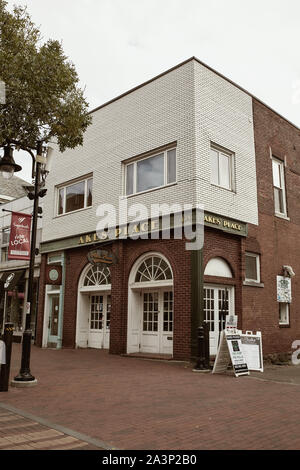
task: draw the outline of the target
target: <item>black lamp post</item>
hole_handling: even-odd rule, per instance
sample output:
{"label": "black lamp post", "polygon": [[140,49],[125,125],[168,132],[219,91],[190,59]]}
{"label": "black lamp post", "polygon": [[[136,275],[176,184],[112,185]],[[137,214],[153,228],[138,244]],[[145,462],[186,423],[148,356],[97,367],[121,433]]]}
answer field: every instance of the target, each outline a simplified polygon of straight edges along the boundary
{"label": "black lamp post", "polygon": [[[28,194],[29,199],[34,200],[31,237],[31,245],[28,283],[27,300],[25,330],[23,334],[22,349],[21,368],[19,373],[14,379],[14,384],[22,382],[22,384],[27,383],[34,384],[32,383],[37,381],[30,371],[30,364],[31,342],[32,337],[31,322],[33,311],[33,297],[34,275],[34,270],[36,250],[36,245],[37,223],[39,210],[38,209],[39,197],[43,197],[46,193],[46,189],[44,189],[45,181],[48,172],[45,165],[47,161],[46,157],[43,156],[43,147],[42,142],[38,142],[36,149],[37,153],[36,159],[31,149],[21,147],[22,149],[27,151],[32,157],[32,174],[34,177],[34,191]],[[14,163],[11,150],[10,155],[10,161],[6,156],[6,152],[0,163],[0,171],[5,171],[14,174],[12,172],[22,170],[19,166]],[[6,159],[3,164],[4,157]],[[8,157],[8,151],[6,151]]]}

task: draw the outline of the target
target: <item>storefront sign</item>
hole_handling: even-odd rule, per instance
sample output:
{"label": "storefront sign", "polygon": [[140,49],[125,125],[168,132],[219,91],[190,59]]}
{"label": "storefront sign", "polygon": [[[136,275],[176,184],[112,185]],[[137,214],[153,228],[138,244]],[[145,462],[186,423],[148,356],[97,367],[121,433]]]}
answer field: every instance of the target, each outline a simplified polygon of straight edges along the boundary
{"label": "storefront sign", "polygon": [[[161,217],[156,219],[144,221],[134,224],[119,226],[98,232],[85,233],[75,236],[53,241],[45,242],[41,243],[41,252],[43,253],[74,248],[85,245],[103,243],[112,240],[124,239],[135,236],[137,237],[142,236],[150,238],[152,233],[159,232],[162,228],[162,222]],[[246,223],[211,213],[205,211],[204,216],[204,226],[224,231],[228,233],[246,237],[248,232],[248,227]],[[195,214],[194,210],[191,216],[186,217],[185,223],[195,224]],[[171,214],[169,228],[172,230],[174,226],[178,227],[178,220],[174,221],[173,213]],[[164,230],[168,230],[168,227],[164,226]]]}
{"label": "storefront sign", "polygon": [[292,299],[291,290],[291,278],[281,276],[277,276],[277,300],[278,302],[291,303]]}
{"label": "storefront sign", "polygon": [[0,365],[2,364],[6,364],[6,346],[4,342],[5,341],[0,340]]}
{"label": "storefront sign", "polygon": [[30,260],[30,240],[31,218],[32,216],[29,214],[14,212],[12,214],[10,234],[8,253],[8,260]]}
{"label": "storefront sign", "polygon": [[221,334],[219,347],[213,370],[213,373],[221,373],[226,371],[227,367],[231,361],[233,368],[236,377],[243,375],[249,375],[248,366],[243,353],[241,340],[241,336],[237,333],[233,334],[229,331],[223,330]]}
{"label": "storefront sign", "polygon": [[262,339],[261,332],[257,332],[256,335],[249,331],[246,331],[246,333],[241,335],[241,340],[243,353],[245,357],[249,370],[259,371],[263,372],[263,364],[262,343]]}
{"label": "storefront sign", "polygon": [[104,250],[93,250],[88,253],[88,259],[91,264],[96,265],[106,266],[108,265],[117,264],[118,261],[116,256],[112,251]]}

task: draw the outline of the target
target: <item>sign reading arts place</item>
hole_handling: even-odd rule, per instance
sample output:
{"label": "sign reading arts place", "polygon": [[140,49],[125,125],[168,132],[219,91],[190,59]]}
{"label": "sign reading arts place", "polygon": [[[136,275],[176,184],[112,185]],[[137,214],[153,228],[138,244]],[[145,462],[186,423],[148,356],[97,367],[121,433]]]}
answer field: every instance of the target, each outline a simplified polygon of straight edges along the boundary
{"label": "sign reading arts place", "polygon": [[12,212],[12,216],[11,223],[9,244],[8,251],[8,260],[30,260],[30,240],[31,220],[32,216],[30,214],[26,214],[17,212]]}

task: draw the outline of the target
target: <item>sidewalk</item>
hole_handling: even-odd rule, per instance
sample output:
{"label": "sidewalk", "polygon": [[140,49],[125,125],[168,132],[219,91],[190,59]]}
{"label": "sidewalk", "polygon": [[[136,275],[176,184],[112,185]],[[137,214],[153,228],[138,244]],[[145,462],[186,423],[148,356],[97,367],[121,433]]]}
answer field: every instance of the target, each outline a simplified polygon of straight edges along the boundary
{"label": "sidewalk", "polygon": [[50,424],[44,425],[39,423],[46,420],[35,419],[37,420],[30,419],[18,413],[11,411],[11,407],[0,404],[0,451],[3,450],[100,450],[98,446],[92,445],[89,442],[83,441],[75,437],[76,433],[65,430],[62,432],[58,430],[59,426],[55,426],[55,430]]}
{"label": "sidewalk", "polygon": [[[104,448],[157,450],[164,449],[300,449],[300,406],[299,402],[300,380],[290,383],[288,373],[284,374],[284,381],[280,384],[281,372],[285,366],[278,366],[275,374],[268,369],[266,373],[237,378],[230,375],[218,375],[193,373],[190,364],[167,361],[156,361],[111,355],[102,350],[46,350],[32,347],[31,372],[38,378],[38,386],[26,389],[9,388],[9,392],[0,393],[0,402],[95,439],[103,443]],[[12,377],[19,371],[21,350],[19,345],[13,344]],[[288,366],[289,374],[299,378],[300,367]]]}

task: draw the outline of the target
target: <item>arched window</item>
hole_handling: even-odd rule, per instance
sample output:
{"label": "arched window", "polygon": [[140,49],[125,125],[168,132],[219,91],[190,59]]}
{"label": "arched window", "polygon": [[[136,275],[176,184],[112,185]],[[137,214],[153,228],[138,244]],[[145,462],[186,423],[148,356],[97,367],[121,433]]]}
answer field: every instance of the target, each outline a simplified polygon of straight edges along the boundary
{"label": "arched window", "polygon": [[97,266],[91,266],[89,270],[87,272],[84,279],[83,286],[95,286],[111,284],[111,280],[110,271],[108,267],[102,267],[95,265]]}
{"label": "arched window", "polygon": [[229,265],[223,258],[219,257],[215,257],[215,258],[210,259],[206,266],[204,273],[204,275],[216,276],[219,277],[232,278],[232,273],[231,269]]}
{"label": "arched window", "polygon": [[158,256],[150,256],[144,260],[140,265],[137,270],[135,278],[136,283],[156,281],[172,280],[173,277],[171,269],[169,265],[162,257]]}

